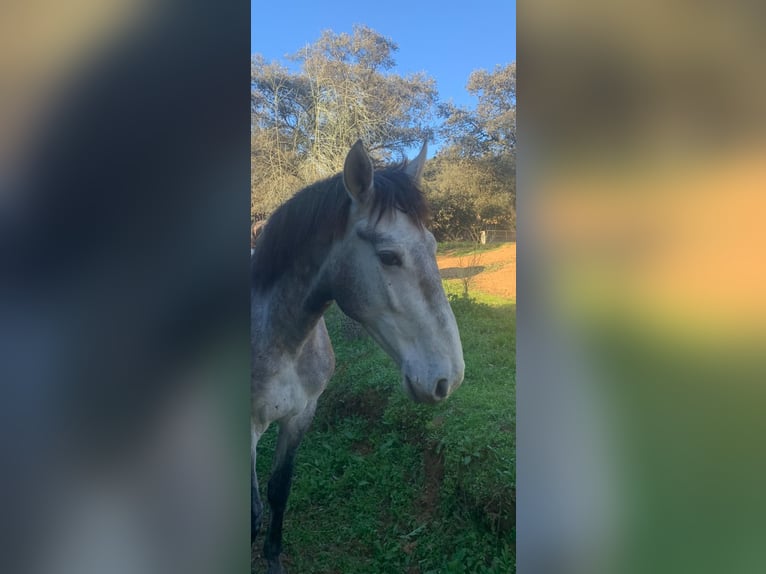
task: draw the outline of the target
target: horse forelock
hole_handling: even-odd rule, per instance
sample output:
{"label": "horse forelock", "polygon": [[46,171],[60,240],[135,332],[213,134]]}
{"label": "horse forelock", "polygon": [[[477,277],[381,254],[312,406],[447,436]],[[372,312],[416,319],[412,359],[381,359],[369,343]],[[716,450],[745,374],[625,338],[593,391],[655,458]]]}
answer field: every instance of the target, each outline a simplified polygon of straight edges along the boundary
{"label": "horse forelock", "polygon": [[396,209],[407,214],[418,227],[422,227],[428,218],[428,207],[421,189],[416,185],[404,170],[406,164],[402,163],[376,171],[374,175],[374,185],[375,191],[372,200],[371,213],[376,216],[378,222],[385,215]]}
{"label": "horse forelock", "polygon": [[[346,230],[351,203],[351,199],[344,187],[341,173],[327,179],[311,184],[298,192],[271,215],[256,244],[252,259],[252,282],[254,290],[263,291],[272,286],[283,274],[304,257],[309,257],[312,250],[328,249],[333,242],[341,238]],[[418,227],[422,227],[428,216],[427,204],[421,190],[404,170],[404,163],[375,170],[370,212],[378,223],[386,214],[396,210],[406,213]]]}

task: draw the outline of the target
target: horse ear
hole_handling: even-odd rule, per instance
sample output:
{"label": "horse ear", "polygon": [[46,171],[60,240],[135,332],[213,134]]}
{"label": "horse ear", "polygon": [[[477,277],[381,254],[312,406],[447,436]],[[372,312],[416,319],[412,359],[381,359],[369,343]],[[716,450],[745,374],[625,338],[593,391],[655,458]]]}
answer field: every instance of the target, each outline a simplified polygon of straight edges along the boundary
{"label": "horse ear", "polygon": [[415,183],[419,185],[421,181],[425,163],[427,152],[427,141],[424,141],[422,148],[416,158],[407,163],[405,167],[405,172],[412,178]]}
{"label": "horse ear", "polygon": [[344,162],[343,178],[344,186],[351,197],[356,201],[364,202],[368,197],[373,185],[373,174],[374,170],[372,162],[365,149],[360,138],[351,148]]}

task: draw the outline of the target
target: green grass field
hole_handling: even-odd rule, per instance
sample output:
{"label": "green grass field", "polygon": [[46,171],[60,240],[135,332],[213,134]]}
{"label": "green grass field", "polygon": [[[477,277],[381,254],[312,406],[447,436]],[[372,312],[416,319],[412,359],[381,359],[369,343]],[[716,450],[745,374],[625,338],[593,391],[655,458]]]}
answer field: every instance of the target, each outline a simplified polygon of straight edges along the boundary
{"label": "green grass field", "polygon": [[[337,370],[320,400],[316,418],[298,453],[295,475],[284,526],[284,563],[292,574],[326,573],[515,573],[515,301],[473,293],[470,301],[456,295],[463,289],[454,282],[445,282],[463,340],[466,374],[464,384],[445,402],[436,406],[416,405],[405,397],[395,365],[362,330],[333,307],[326,316],[336,355]],[[276,436],[275,424],[259,443],[258,472],[264,491]],[[263,570],[264,562],[258,561],[255,570]]]}

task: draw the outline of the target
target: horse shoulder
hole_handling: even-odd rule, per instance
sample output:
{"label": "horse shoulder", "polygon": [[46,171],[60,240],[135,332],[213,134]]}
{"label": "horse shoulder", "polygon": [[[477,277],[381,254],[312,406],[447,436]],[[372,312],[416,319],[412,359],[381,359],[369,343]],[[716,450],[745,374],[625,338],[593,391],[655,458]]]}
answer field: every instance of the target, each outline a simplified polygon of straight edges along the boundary
{"label": "horse shoulder", "polygon": [[324,390],[335,369],[335,358],[328,332],[323,318],[320,318],[303,348],[298,358],[297,365],[297,372],[308,394],[313,397],[318,397]]}

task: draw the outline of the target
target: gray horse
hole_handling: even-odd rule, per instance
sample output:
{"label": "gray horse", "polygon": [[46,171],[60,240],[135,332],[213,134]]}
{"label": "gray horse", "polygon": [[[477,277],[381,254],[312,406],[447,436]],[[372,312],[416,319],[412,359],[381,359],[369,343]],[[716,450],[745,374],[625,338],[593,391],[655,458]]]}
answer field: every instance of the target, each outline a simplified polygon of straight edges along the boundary
{"label": "gray horse", "polygon": [[423,223],[427,209],[419,186],[426,155],[425,144],[415,160],[376,171],[360,140],[346,156],[343,173],[304,188],[272,215],[257,241],[252,258],[251,342],[253,354],[252,389],[252,475],[251,538],[254,542],[261,525],[263,509],[259,493],[255,464],[258,440],[273,421],[280,425],[271,477],[267,485],[271,515],[263,551],[271,574],[284,572],[280,562],[283,516],[290,488],[296,450],[315,413],[317,402],[334,370],[334,356],[323,315],[333,300],[346,315],[361,323],[401,370],[403,390],[415,402],[435,403],[448,397],[463,381],[464,363],[457,325],[441,284],[435,257],[436,242]]}

